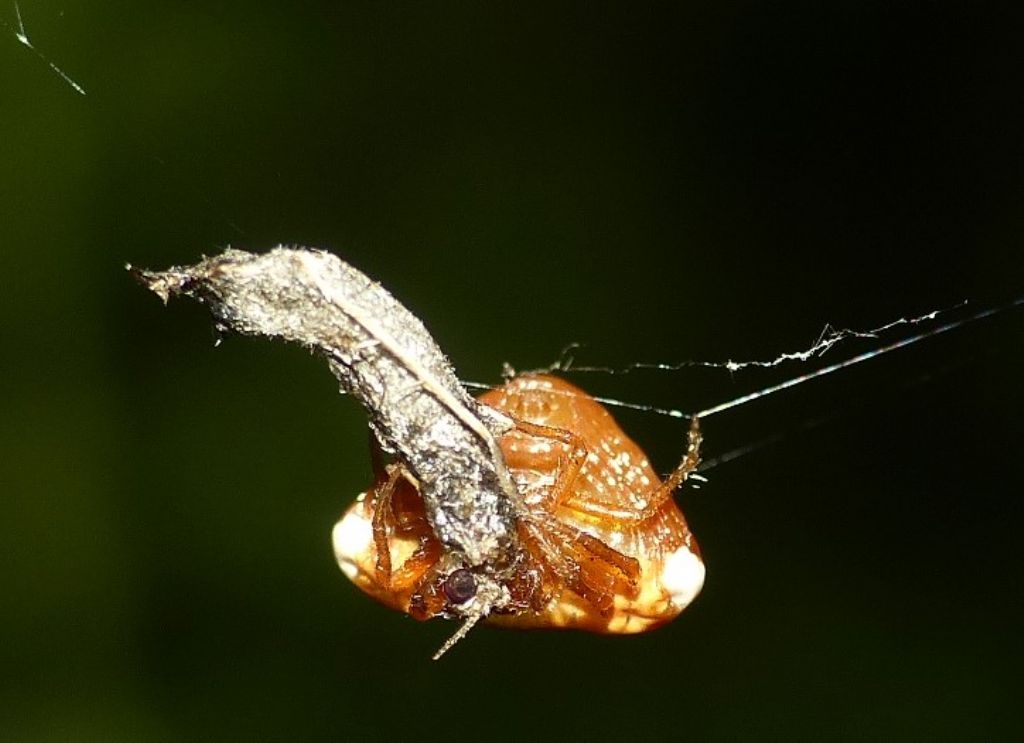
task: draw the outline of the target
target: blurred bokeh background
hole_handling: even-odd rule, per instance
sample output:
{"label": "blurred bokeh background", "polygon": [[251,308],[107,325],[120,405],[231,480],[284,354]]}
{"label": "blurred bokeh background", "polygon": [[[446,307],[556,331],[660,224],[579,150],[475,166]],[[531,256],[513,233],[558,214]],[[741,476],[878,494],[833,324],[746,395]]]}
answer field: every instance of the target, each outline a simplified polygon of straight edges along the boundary
{"label": "blurred bokeh background", "polygon": [[[438,665],[428,659],[453,626],[416,623],[364,599],[336,569],[328,543],[331,524],[369,478],[364,414],[336,388],[323,363],[294,348],[233,337],[216,349],[205,312],[181,301],[165,308],[124,274],[125,261],[157,269],[232,245],[260,251],[282,242],[329,248],[381,281],[425,320],[466,380],[497,381],[503,361],[523,369],[550,363],[567,342],[582,342],[579,364],[763,359],[810,346],[826,323],[860,330],[970,300],[971,309],[998,305],[1024,293],[1024,119],[1020,16],[1009,3],[715,2],[593,4],[300,2],[20,2],[27,39],[87,91],[80,95],[19,40],[15,4],[0,3],[0,558],[0,737],[4,740],[458,740],[1013,739],[1020,728],[1022,584],[1024,314],[1012,311],[705,422],[709,458],[771,436],[779,440],[709,472],[706,486],[678,495],[706,554],[707,589],[678,621],[650,635],[623,638],[478,629]],[[768,372],[705,370],[572,376],[592,393],[694,411],[815,367],[795,363]],[[685,432],[680,421],[624,410],[616,416],[664,472],[676,462]],[[834,349],[822,363],[879,345],[868,340]]]}

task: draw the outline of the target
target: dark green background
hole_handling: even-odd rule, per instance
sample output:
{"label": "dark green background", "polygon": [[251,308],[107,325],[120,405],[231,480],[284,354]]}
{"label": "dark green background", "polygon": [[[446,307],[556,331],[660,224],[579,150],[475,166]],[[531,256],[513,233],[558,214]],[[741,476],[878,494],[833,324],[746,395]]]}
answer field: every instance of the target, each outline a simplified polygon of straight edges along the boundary
{"label": "dark green background", "polygon": [[[696,604],[669,627],[640,638],[478,630],[438,665],[428,659],[453,626],[417,623],[365,600],[337,571],[328,543],[332,522],[369,479],[364,415],[336,390],[322,363],[293,348],[233,337],[216,350],[202,309],[180,302],[167,309],[127,278],[124,261],[160,268],[232,245],[261,250],[285,241],[329,248],[380,280],[424,319],[466,379],[496,380],[503,360],[524,368],[549,363],[567,341],[585,342],[581,363],[767,358],[809,346],[825,323],[863,329],[967,300],[980,308],[1023,294],[1024,134],[1021,17],[986,4],[913,2],[600,4],[445,3],[21,2],[30,39],[88,91],[82,98],[0,28],[0,739],[9,740],[505,740],[1011,739],[1020,726],[1024,468],[1021,458],[1024,315],[1018,310],[705,422],[709,457],[778,433],[784,440],[712,471],[706,487],[679,495],[708,560],[708,586]],[[809,369],[795,364],[773,373],[704,371],[574,376],[592,392],[693,411]],[[625,412],[618,417],[663,471],[673,466],[683,441],[680,422]],[[872,343],[832,351],[838,360]]]}

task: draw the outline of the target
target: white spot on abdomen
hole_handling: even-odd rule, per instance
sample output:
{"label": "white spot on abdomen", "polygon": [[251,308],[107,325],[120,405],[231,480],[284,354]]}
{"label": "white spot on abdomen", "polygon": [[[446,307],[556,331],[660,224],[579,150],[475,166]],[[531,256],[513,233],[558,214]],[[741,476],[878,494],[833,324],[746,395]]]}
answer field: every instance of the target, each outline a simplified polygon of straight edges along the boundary
{"label": "white spot on abdomen", "polygon": [[335,525],[332,531],[332,541],[336,559],[343,573],[350,579],[354,580],[359,570],[359,560],[370,549],[373,542],[372,524],[359,508],[352,508]]}
{"label": "white spot on abdomen", "polygon": [[700,558],[684,546],[680,546],[677,550],[665,559],[661,578],[662,586],[670,594],[673,604],[681,610],[693,601],[702,588],[706,572],[704,564]]}

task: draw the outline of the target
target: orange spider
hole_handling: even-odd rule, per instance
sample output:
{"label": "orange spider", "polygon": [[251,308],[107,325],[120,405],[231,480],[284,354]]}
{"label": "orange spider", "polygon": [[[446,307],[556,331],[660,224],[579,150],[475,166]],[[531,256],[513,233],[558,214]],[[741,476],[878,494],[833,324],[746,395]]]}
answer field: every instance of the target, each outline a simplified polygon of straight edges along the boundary
{"label": "orange spider", "polygon": [[[573,628],[605,633],[635,633],[652,629],[674,618],[697,596],[704,582],[705,569],[697,543],[671,494],[699,464],[700,433],[696,418],[692,420],[685,457],[663,483],[657,476],[641,449],[625,435],[605,408],[574,385],[546,374],[521,375],[479,397],[479,401],[513,418],[516,425],[499,442],[522,503],[516,525],[518,548],[499,572],[504,598],[487,617],[490,622],[516,628]],[[378,446],[372,445],[375,480],[369,492],[360,495],[333,529],[335,554],[344,573],[369,595],[420,620],[440,616],[467,616],[458,609],[472,600],[485,583],[439,541],[427,519],[415,478],[399,464],[384,465]]]}

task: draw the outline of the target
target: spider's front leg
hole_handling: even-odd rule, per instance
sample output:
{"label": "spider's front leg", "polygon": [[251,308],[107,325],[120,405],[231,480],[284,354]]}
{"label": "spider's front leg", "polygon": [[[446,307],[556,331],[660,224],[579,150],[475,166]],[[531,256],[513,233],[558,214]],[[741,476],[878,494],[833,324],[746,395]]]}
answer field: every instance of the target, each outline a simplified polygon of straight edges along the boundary
{"label": "spider's front leg", "polygon": [[566,502],[573,494],[572,487],[588,458],[589,451],[585,441],[581,436],[569,430],[515,419],[516,430],[532,437],[552,440],[565,445],[568,450],[566,456],[559,457],[556,478],[547,496],[552,511]]}
{"label": "spider's front leg", "polygon": [[[375,477],[375,483],[370,492],[372,516],[372,532],[376,555],[375,566],[378,580],[386,590],[400,592],[419,585],[422,578],[441,556],[442,549],[421,509],[421,502],[415,503],[418,508],[409,507],[419,496],[401,464],[385,464],[379,444],[371,437],[371,463]],[[396,570],[392,564],[391,551],[391,536],[400,528],[404,536],[416,538],[419,543]]]}
{"label": "spider's front leg", "polygon": [[376,571],[378,580],[387,590],[391,589],[392,567],[389,535],[389,531],[393,524],[393,517],[391,499],[395,487],[402,474],[397,467],[392,467],[386,474],[383,480],[378,480],[374,485],[370,494],[372,505],[372,532],[376,553]]}
{"label": "spider's front leg", "polygon": [[596,537],[559,520],[555,509],[566,504],[577,511],[574,485],[587,461],[589,451],[584,439],[572,431],[516,419],[516,429],[529,436],[554,440],[568,447],[567,454],[559,458],[555,480],[543,502],[525,522],[525,533],[535,541],[548,568],[561,577],[571,589],[603,612],[611,610],[615,594],[634,595],[639,579],[639,565],[636,559],[623,554]]}
{"label": "spider's front leg", "polygon": [[679,464],[657,487],[644,497],[645,503],[643,507],[632,509],[613,508],[601,502],[577,497],[571,486],[581,472],[587,460],[588,452],[586,444],[578,435],[566,430],[542,425],[516,421],[517,429],[531,436],[551,439],[571,447],[568,456],[561,459],[550,499],[554,507],[566,507],[584,515],[602,518],[615,518],[637,523],[645,521],[657,514],[664,504],[699,465],[702,437],[698,418],[693,416],[687,436],[687,448]]}

